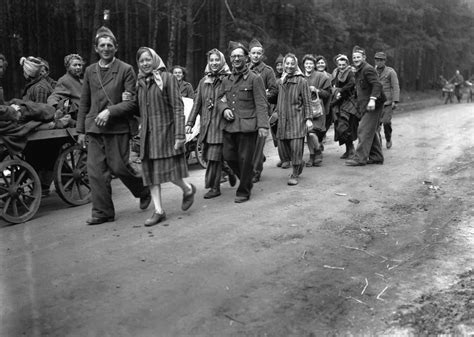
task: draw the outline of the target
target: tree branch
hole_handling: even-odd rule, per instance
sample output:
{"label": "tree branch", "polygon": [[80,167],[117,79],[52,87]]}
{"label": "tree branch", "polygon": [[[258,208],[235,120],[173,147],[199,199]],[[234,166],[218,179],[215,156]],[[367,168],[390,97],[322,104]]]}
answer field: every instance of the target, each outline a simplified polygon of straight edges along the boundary
{"label": "tree branch", "polygon": [[233,15],[229,5],[228,2],[228,0],[224,0],[226,7],[233,21],[235,21],[235,19],[234,15]]}

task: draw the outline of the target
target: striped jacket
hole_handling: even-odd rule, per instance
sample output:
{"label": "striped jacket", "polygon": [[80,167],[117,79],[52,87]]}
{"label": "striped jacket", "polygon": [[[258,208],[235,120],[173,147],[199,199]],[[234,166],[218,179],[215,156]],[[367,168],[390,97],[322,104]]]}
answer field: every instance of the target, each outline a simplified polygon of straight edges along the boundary
{"label": "striped jacket", "polygon": [[47,103],[48,96],[53,92],[53,89],[46,79],[44,77],[40,77],[28,83],[27,84],[24,89],[23,96],[23,101],[31,101],[39,103]]}
{"label": "striped jacket", "polygon": [[185,138],[185,132],[184,125],[185,121],[184,110],[184,106],[179,89],[178,81],[173,75],[163,70],[161,74],[163,82],[163,91],[158,87],[152,77],[143,78],[138,81],[138,86],[137,99],[141,118],[140,141],[140,158],[143,159],[146,150],[148,159],[168,158],[184,153],[183,147],[175,151],[174,146],[176,140]]}
{"label": "striped jacket", "polygon": [[[136,110],[136,102],[135,98],[136,86],[136,76],[132,66],[116,58],[112,65],[104,74],[99,68],[98,63],[95,63],[86,68],[83,83],[77,119],[76,129],[78,133],[111,134],[116,134],[133,133],[132,124],[133,117]],[[100,127],[96,125],[95,119],[99,113],[107,108],[110,110],[110,117],[108,123],[104,126]],[[122,93],[125,91],[132,93],[132,100],[122,101]],[[99,75],[101,77],[101,83],[99,80]]]}
{"label": "striped jacket", "polygon": [[212,78],[212,77],[205,76],[200,81],[198,85],[197,94],[195,98],[192,110],[188,118],[187,125],[193,127],[195,123],[197,115],[200,114],[200,127],[199,142],[205,141],[210,144],[219,144],[223,143],[223,118],[222,114],[218,112],[216,101],[217,96],[221,87],[222,81],[219,77]]}
{"label": "striped jacket", "polygon": [[290,139],[303,138],[307,132],[305,122],[312,119],[310,104],[310,92],[308,83],[303,75],[297,75],[286,79],[285,84],[280,80],[278,81],[279,91],[276,109],[278,116],[278,127],[276,135],[278,139]]}

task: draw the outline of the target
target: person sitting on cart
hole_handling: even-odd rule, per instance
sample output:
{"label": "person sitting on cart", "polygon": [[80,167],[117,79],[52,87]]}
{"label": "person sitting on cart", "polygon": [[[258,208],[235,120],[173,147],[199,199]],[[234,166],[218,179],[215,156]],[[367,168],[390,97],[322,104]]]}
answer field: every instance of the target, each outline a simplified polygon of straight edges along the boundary
{"label": "person sitting on cart", "polygon": [[55,117],[57,126],[58,128],[65,127],[74,127],[77,116],[82,88],[83,78],[83,68],[84,62],[81,56],[77,54],[70,54],[64,57],[64,63],[66,70],[66,74],[59,78],[53,92],[47,99],[47,103],[57,109],[57,113]]}

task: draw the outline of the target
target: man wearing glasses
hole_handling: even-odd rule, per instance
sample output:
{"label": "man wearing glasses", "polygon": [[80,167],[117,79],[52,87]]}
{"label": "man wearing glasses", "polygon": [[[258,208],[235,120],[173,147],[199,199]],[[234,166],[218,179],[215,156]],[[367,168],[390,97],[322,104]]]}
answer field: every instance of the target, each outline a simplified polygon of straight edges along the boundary
{"label": "man wearing glasses", "polygon": [[224,120],[223,143],[223,152],[225,160],[240,180],[236,193],[235,203],[241,203],[249,200],[253,185],[252,180],[254,172],[253,168],[254,164],[253,159],[258,137],[267,137],[269,127],[267,113],[268,106],[264,84],[262,78],[249,70],[247,65],[249,51],[240,43],[231,41],[229,44],[230,58],[232,66],[232,73],[222,81],[221,91],[217,101],[219,113],[223,113]]}

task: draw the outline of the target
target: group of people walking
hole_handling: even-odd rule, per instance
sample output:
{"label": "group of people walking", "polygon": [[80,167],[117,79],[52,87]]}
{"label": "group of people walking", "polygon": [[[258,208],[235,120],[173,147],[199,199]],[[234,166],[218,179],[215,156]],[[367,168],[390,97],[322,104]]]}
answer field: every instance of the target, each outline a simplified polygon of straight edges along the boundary
{"label": "group of people walking", "polygon": [[[186,133],[191,133],[199,115],[200,119],[199,141],[203,147],[203,155],[208,164],[205,175],[206,199],[220,196],[221,176],[226,173],[231,186],[237,185],[234,202],[243,203],[250,199],[253,185],[261,179],[265,159],[264,146],[270,131],[280,159],[279,168],[292,168],[287,185],[297,185],[304,167],[321,166],[323,159],[323,142],[330,124],[334,123],[336,140],[346,148],[342,157],[350,167],[384,163],[379,130],[383,124],[388,149],[392,146],[390,120],[400,96],[396,71],[385,65],[386,55],[380,52],[375,55],[376,69],[367,63],[364,49],[356,46],[352,52],[352,66],[348,56],[342,54],[335,56],[336,69],[331,73],[327,72],[329,62],[322,56],[305,55],[302,60],[303,71],[299,68],[297,56],[291,53],[277,57],[275,69],[264,63],[264,48],[258,40],[252,40],[248,48],[241,43],[231,41],[228,47],[230,67],[223,53],[215,48],[209,51],[203,77],[194,92],[191,85],[183,80],[185,69],[177,66],[168,72],[162,60],[153,49],[146,47],[139,48],[136,58],[139,71],[137,78],[132,66],[115,57],[118,48],[116,38],[108,28],[100,27],[95,38],[95,49],[100,59],[85,69],[79,96],[73,76],[74,60],[83,60],[70,55],[67,64],[71,68],[66,77],[61,79],[61,92],[72,91],[78,104],[76,129],[79,135],[78,141],[84,145],[87,134],[87,166],[92,198],[92,215],[86,222],[91,226],[115,220],[115,212],[111,191],[112,175],[118,177],[139,201],[139,208],[146,209],[152,201],[155,210],[145,222],[145,226],[154,226],[166,218],[161,195],[161,183],[172,182],[182,190],[182,211],[192,207],[197,188],[186,180],[188,174],[184,146]],[[141,177],[129,163],[129,141],[139,131],[140,141]],[[186,124],[182,96],[194,98],[194,104]],[[308,161],[303,160],[305,137],[309,152]],[[139,117],[141,128],[137,128],[135,116]]]}

